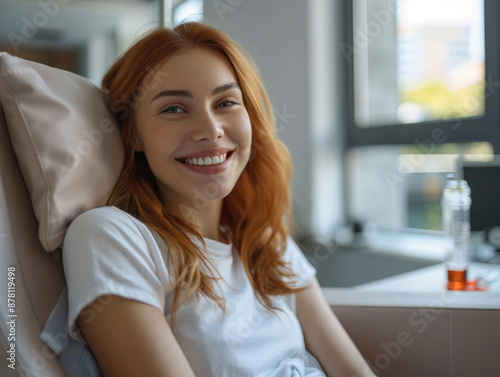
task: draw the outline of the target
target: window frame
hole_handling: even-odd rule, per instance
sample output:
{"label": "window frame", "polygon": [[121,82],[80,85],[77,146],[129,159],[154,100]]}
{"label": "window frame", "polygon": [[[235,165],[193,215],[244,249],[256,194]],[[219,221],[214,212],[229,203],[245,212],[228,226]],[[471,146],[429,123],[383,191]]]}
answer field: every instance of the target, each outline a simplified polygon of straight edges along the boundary
{"label": "window frame", "polygon": [[[362,128],[356,125],[354,113],[354,61],[356,54],[352,53],[352,59],[346,60],[347,93],[346,140],[346,147],[382,145],[432,143],[436,144],[484,141],[492,142],[497,153],[500,153],[500,108],[500,81],[499,77],[500,65],[500,23],[497,22],[500,15],[500,3],[496,0],[484,0],[485,24],[485,114],[480,117],[433,121],[417,123],[378,126]],[[353,15],[354,0],[346,0],[346,46],[354,46]],[[393,3],[397,0],[387,0]]]}

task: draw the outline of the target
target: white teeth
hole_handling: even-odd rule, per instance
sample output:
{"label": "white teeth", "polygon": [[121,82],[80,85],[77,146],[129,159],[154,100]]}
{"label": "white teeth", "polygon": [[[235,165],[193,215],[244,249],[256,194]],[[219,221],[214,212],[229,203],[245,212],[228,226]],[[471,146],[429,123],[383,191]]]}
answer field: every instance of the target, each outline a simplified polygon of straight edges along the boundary
{"label": "white teeth", "polygon": [[202,157],[196,158],[182,159],[181,161],[190,165],[197,166],[204,166],[217,165],[222,163],[226,161],[227,156],[227,152],[222,154],[211,157]]}

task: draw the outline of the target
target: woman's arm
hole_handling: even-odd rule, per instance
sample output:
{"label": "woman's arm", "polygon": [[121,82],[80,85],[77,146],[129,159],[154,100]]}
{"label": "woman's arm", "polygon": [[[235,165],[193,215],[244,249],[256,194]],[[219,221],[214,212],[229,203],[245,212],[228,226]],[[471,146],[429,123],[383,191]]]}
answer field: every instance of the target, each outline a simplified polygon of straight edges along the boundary
{"label": "woman's arm", "polygon": [[155,307],[136,301],[113,295],[106,297],[106,305],[99,304],[99,311],[93,309],[92,304],[82,311],[77,322],[85,338],[95,355],[106,377],[135,377],[139,376],[158,377],[195,377],[194,373],[173,334],[163,314]]}
{"label": "woman's arm", "polygon": [[346,376],[367,377],[375,376],[357,348],[327,303],[323,296],[317,279],[313,278],[307,289],[297,294],[296,295],[296,310],[298,318],[301,324],[305,339],[307,349],[316,357],[329,377],[342,377]]}

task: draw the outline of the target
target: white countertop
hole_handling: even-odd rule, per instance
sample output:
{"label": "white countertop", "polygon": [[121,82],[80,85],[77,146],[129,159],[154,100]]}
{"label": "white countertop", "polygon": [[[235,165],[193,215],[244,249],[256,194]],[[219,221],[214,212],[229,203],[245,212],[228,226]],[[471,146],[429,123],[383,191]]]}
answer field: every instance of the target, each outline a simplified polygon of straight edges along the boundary
{"label": "white countertop", "polygon": [[[385,291],[414,292],[418,293],[423,292],[438,292],[447,291],[446,287],[447,283],[447,271],[444,263],[439,264],[398,275],[353,287],[357,290],[382,292]],[[468,280],[473,280],[478,277],[481,273],[487,270],[491,270],[495,271],[500,275],[500,265],[471,262],[468,272]],[[500,276],[497,280],[489,286],[487,291],[492,292],[500,292]]]}
{"label": "white countertop", "polygon": [[[323,292],[328,303],[332,306],[367,306],[416,307],[432,307],[478,309],[500,309],[500,278],[490,285],[487,291],[450,291],[446,289],[447,277],[447,272],[444,264],[438,264],[432,266],[387,278],[350,288],[333,288],[323,287]],[[480,273],[486,270],[494,270],[500,274],[500,266],[492,264],[471,263],[468,273],[468,280],[475,279]]]}

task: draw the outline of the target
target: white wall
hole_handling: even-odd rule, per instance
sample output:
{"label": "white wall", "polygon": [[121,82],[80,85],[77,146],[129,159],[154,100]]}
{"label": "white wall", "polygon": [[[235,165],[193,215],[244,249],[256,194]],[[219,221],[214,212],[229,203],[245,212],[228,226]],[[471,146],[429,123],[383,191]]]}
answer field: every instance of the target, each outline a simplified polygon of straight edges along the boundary
{"label": "white wall", "polygon": [[322,0],[312,0],[307,2],[309,6],[309,98],[310,108],[309,123],[312,149],[311,154],[311,169],[313,173],[311,204],[311,226],[315,236],[327,241],[331,238],[333,229],[345,220],[346,207],[344,191],[345,184],[344,180],[345,158],[344,153],[343,132],[347,93],[343,84],[345,60],[339,46],[342,41],[345,14],[340,1]]}
{"label": "white wall", "polygon": [[252,55],[259,68],[273,105],[280,137],[291,151],[295,170],[293,185],[295,216],[295,224],[299,235],[328,236],[336,223],[340,222],[343,214],[341,169],[342,163],[341,136],[341,117],[338,99],[340,89],[336,83],[338,72],[331,51],[340,54],[332,43],[335,39],[334,16],[335,5],[327,5],[333,2],[326,0],[223,0],[219,1],[207,0],[204,6],[204,21],[228,33]]}

